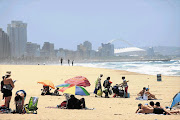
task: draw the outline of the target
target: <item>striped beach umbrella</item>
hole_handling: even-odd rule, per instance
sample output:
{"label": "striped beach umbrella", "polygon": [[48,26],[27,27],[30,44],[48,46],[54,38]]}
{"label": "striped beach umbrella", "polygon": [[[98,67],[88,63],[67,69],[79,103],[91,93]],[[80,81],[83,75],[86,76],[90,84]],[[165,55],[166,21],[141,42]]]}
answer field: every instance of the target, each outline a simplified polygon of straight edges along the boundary
{"label": "striped beach umbrella", "polygon": [[71,78],[65,81],[65,83],[73,84],[77,86],[81,86],[86,87],[91,85],[87,78],[82,76],[77,76],[73,78]]}
{"label": "striped beach umbrella", "polygon": [[58,88],[66,87],[69,87],[73,84],[66,83],[61,84],[56,86]]}
{"label": "striped beach umbrella", "polygon": [[64,90],[65,90],[69,87],[75,86],[72,84],[65,83],[55,86],[60,89],[58,91],[64,92]]}
{"label": "striped beach umbrella", "polygon": [[86,96],[90,95],[87,90],[84,90],[86,89],[80,86],[72,86],[74,87],[70,87],[66,89],[63,93],[66,93],[76,95],[82,95]]}

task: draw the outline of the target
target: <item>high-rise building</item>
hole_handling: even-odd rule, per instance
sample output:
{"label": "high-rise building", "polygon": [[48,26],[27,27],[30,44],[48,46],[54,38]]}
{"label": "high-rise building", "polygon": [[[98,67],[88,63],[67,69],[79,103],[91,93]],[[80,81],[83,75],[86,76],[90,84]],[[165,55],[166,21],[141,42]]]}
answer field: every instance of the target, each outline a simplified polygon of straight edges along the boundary
{"label": "high-rise building", "polygon": [[54,57],[55,56],[54,45],[53,43],[45,42],[44,42],[41,53],[41,56],[46,57]]}
{"label": "high-rise building", "polygon": [[5,58],[10,57],[11,53],[10,42],[9,43],[9,38],[7,34],[8,33],[5,33],[0,27],[0,58]]}
{"label": "high-rise building", "polygon": [[7,31],[8,33],[11,46],[11,55],[14,57],[22,57],[25,53],[26,49],[27,37],[27,24],[22,22],[23,21],[12,21],[11,24],[8,24]]}
{"label": "high-rise building", "polygon": [[85,41],[83,44],[84,48],[85,46],[86,51],[88,51],[92,50],[92,45],[89,41]]}
{"label": "high-rise building", "polygon": [[100,44],[102,45],[99,49],[99,55],[102,56],[114,56],[114,45],[110,43],[106,44],[102,44],[104,43]]}
{"label": "high-rise building", "polygon": [[27,42],[26,47],[26,56],[37,57],[41,56],[40,55],[40,45],[39,45],[36,43]]}

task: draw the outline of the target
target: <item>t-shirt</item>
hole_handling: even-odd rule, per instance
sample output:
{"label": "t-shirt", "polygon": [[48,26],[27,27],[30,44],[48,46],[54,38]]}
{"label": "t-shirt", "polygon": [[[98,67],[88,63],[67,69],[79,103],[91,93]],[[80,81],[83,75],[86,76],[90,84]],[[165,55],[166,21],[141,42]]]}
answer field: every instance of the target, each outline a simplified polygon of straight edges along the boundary
{"label": "t-shirt", "polygon": [[127,82],[124,78],[123,80],[123,86],[126,87],[128,86]]}

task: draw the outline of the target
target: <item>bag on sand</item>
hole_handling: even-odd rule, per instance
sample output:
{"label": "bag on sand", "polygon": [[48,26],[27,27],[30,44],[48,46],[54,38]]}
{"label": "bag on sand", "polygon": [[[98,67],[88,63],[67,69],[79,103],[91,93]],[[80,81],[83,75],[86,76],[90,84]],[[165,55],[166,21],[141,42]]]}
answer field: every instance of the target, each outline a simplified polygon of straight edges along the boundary
{"label": "bag on sand", "polygon": [[100,88],[97,92],[98,97],[99,96],[102,96],[102,90]]}

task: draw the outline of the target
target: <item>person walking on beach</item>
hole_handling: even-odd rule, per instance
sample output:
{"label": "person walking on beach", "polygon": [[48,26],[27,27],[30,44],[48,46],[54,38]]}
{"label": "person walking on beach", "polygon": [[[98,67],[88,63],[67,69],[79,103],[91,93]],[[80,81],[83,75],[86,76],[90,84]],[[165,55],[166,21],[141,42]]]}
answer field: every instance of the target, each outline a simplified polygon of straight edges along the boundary
{"label": "person walking on beach", "polygon": [[61,58],[60,62],[61,60],[61,65],[62,67],[63,59],[63,58]]}
{"label": "person walking on beach", "polygon": [[70,60],[68,58],[68,63],[70,67]]}
{"label": "person walking on beach", "polygon": [[95,88],[94,93],[96,94],[95,97],[97,97],[97,95],[102,97],[102,92],[101,79],[103,76],[103,74],[100,74],[100,75],[95,82]]}
{"label": "person walking on beach", "polygon": [[109,98],[108,93],[110,93],[110,89],[112,82],[110,81],[110,77],[106,77],[108,78],[104,81],[103,85],[104,87],[104,91],[103,91],[105,94],[105,98]]}
{"label": "person walking on beach", "polygon": [[6,73],[4,80],[3,79],[4,84],[3,89],[4,87],[4,91],[5,103],[5,107],[9,109],[9,106],[12,95],[12,89],[14,88],[14,84],[11,78],[10,79],[11,74],[10,73]]}
{"label": "person walking on beach", "polygon": [[74,60],[72,60],[72,67],[74,63]]}

